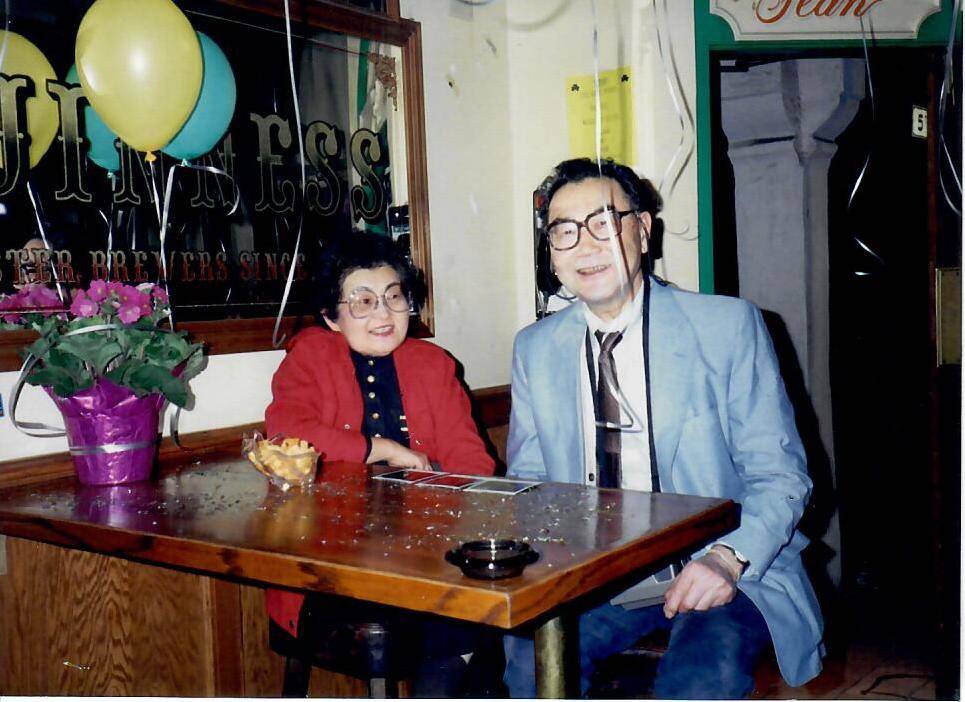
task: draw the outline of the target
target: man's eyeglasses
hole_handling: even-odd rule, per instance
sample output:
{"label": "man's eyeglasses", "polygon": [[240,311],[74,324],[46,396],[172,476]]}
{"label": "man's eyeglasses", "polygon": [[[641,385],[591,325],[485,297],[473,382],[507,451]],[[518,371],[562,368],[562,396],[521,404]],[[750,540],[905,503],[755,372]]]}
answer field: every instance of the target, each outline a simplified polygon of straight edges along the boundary
{"label": "man's eyeglasses", "polygon": [[560,219],[553,222],[546,230],[548,240],[551,247],[559,251],[575,248],[579,243],[581,231],[584,227],[593,238],[599,241],[607,241],[613,236],[619,236],[622,232],[622,218],[637,211],[633,210],[619,211],[605,208],[587,216],[583,222],[569,219]]}
{"label": "man's eyeglasses", "polygon": [[400,283],[393,283],[386,287],[384,292],[381,296],[366,286],[355,288],[346,300],[339,300],[337,304],[347,304],[351,317],[359,319],[366,318],[376,311],[380,302],[389,310],[393,312],[410,312],[410,298]]}

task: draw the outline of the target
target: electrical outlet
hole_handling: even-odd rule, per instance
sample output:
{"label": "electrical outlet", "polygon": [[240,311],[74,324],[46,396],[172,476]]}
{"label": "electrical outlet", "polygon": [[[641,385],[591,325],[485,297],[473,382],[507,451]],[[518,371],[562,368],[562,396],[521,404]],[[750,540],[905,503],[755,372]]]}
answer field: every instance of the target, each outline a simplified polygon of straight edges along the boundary
{"label": "electrical outlet", "polygon": [[913,106],[912,113],[912,136],[924,139],[928,138],[928,110],[917,106]]}

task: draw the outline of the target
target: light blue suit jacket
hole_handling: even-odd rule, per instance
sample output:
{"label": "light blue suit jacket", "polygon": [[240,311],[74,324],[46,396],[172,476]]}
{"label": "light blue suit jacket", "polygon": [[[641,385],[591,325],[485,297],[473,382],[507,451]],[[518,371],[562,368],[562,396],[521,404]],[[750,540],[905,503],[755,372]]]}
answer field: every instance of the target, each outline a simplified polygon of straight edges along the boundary
{"label": "light blue suit jacket", "polygon": [[[721,538],[750,561],[738,585],[762,612],[769,628],[784,679],[792,686],[802,685],[821,670],[823,624],[817,600],[799,556],[808,541],[796,528],[811,490],[804,454],[769,335],[758,309],[743,299],[689,293],[653,281],[650,296],[650,390],[655,451],[662,491],[733,499],[742,507],[740,527]],[[586,324],[581,305],[573,305],[520,331],[514,345],[511,418],[508,445],[509,473],[523,477],[563,482],[583,483],[584,442],[579,395]]]}

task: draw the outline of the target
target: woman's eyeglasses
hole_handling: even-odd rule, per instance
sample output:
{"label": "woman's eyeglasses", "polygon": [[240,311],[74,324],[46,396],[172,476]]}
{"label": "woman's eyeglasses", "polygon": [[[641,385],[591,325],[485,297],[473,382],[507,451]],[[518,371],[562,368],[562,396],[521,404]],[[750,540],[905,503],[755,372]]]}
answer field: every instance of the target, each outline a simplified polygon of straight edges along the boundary
{"label": "woman's eyeglasses", "polygon": [[359,319],[368,317],[377,310],[380,302],[389,310],[393,312],[411,312],[410,298],[400,283],[389,284],[381,295],[367,287],[362,286],[354,289],[347,299],[339,300],[337,304],[347,304],[351,317]]}

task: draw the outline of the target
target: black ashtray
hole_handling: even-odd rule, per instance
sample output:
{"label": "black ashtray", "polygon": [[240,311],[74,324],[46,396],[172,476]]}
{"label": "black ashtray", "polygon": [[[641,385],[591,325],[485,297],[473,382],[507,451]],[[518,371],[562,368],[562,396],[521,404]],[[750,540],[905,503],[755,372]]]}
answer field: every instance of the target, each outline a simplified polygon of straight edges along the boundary
{"label": "black ashtray", "polygon": [[445,557],[448,562],[460,568],[467,577],[491,580],[519,576],[526,566],[538,560],[540,554],[530,547],[527,543],[513,539],[491,539],[466,542],[447,552]]}

